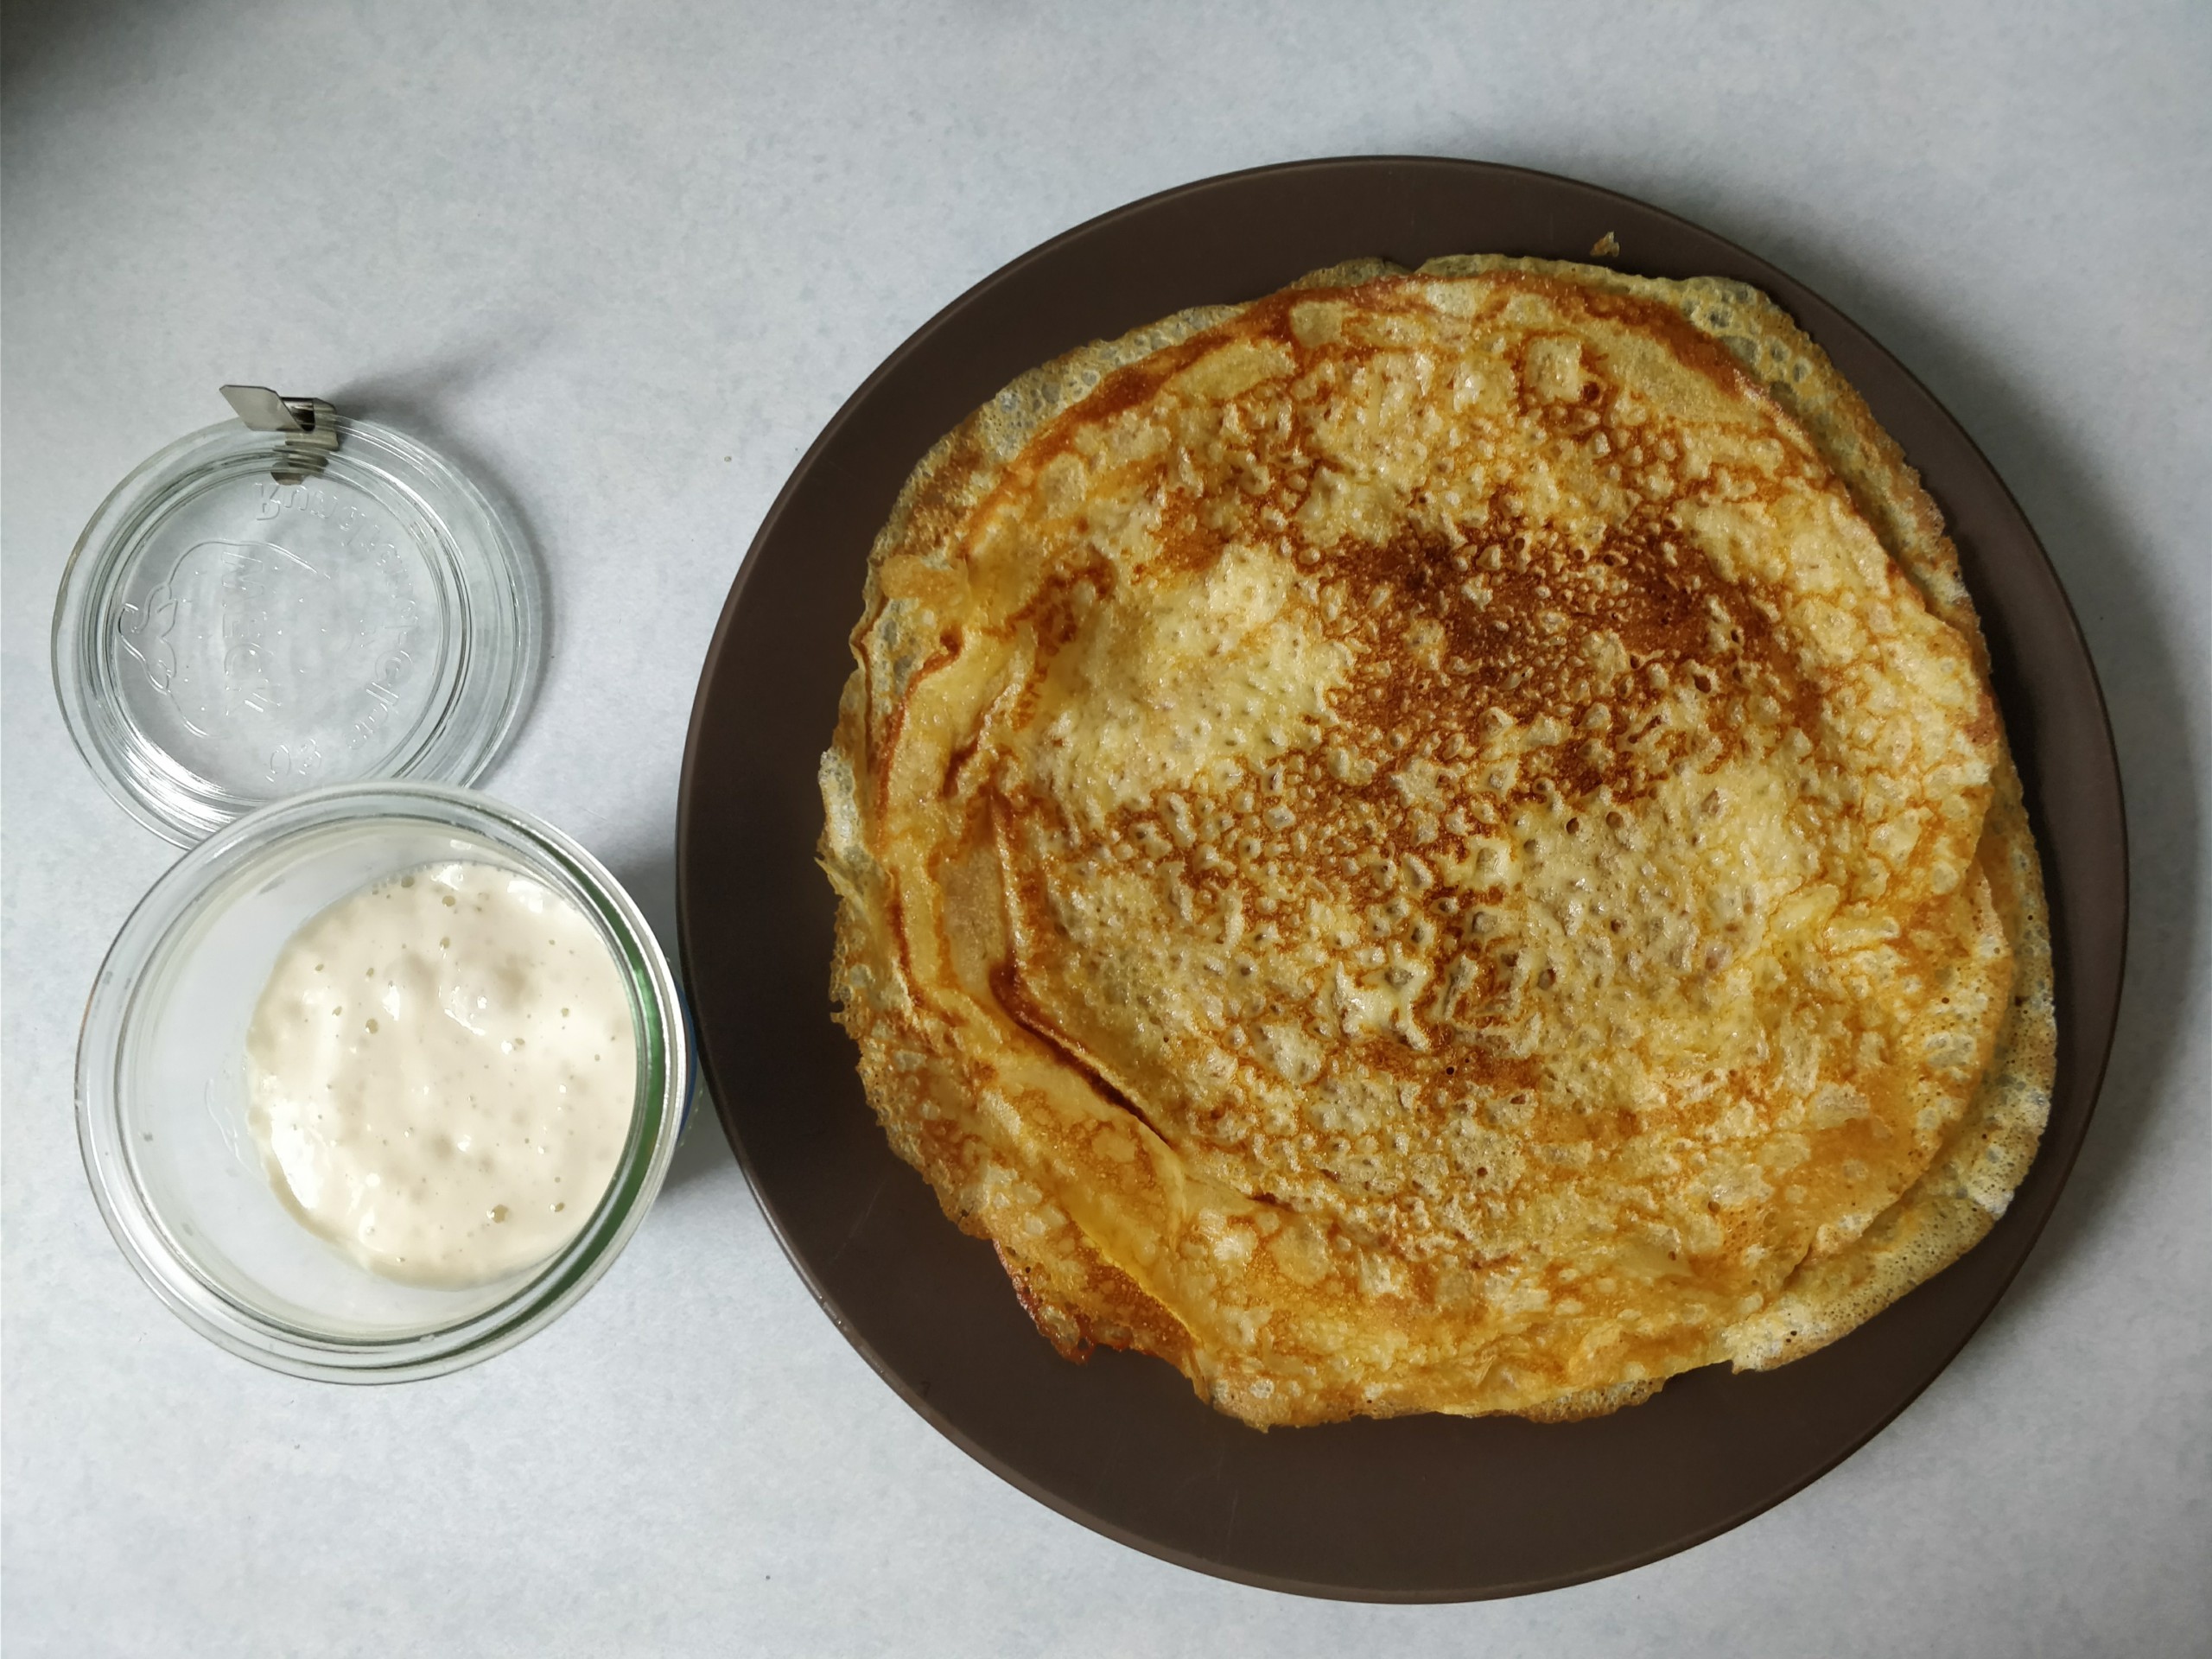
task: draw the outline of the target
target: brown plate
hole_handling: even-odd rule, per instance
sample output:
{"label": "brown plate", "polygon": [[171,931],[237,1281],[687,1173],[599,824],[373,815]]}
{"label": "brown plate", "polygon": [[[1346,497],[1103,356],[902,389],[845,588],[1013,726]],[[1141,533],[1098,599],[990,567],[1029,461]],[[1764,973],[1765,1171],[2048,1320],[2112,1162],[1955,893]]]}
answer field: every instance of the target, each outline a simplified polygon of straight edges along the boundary
{"label": "brown plate", "polygon": [[[1709,1538],[1788,1497],[1861,1446],[1929,1383],[1993,1306],[2050,1216],[2088,1124],[2114,1025],[2126,928],[2126,851],[2116,760],[2095,677],[2066,599],[2024,515],[1962,429],[1890,354],[1819,296],[1741,248],[1643,203],[1569,180],[1487,164],[1423,158],[1357,158],[1291,164],[1211,179],[1138,202],[1071,231],[1006,266],[933,317],[863,383],[806,454],[770,512],[734,584],[704,665],[683,766],[677,853],[682,950],[708,1079],[732,1144],[790,1258],[837,1326],[899,1395],[955,1443],[1031,1496],[1105,1535],[1187,1567],[1277,1590],[1376,1600],[1473,1599],[1550,1588],[1629,1568]],[[1581,259],[1610,231],[1621,268],[1656,276],[1729,275],[1764,288],[1822,345],[1902,445],[1948,518],[1992,647],[1997,690],[2025,779],[2053,906],[2060,1045],[2055,1106],[2041,1153],[2004,1220],[1967,1258],[1840,1343],[1770,1374],[1690,1373],[1643,1406],[1572,1426],[1427,1416],[1256,1433],[1208,1408],[1166,1363],[1116,1352],[1068,1364],[1033,1331],[988,1247],[957,1231],[923,1180],[889,1152],[856,1080],[854,1048],[829,1016],[832,893],[812,861],[821,817],[815,766],[830,736],[869,546],[907,473],[933,442],[1017,374],[1070,348],[1203,302],[1251,299],[1344,257],[1380,254],[1408,264],[1447,252],[1500,251]]]}

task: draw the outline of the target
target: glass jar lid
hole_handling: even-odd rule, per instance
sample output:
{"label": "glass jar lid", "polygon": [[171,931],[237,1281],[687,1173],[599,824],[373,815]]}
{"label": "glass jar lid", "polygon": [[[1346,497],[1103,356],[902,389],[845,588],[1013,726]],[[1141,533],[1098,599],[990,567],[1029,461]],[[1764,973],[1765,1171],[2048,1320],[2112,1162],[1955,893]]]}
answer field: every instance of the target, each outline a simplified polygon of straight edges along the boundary
{"label": "glass jar lid", "polygon": [[63,577],[52,636],[55,687],[73,741],[104,785],[133,815],[172,842],[188,845],[252,808],[313,786],[398,777],[465,785],[485,771],[516,725],[535,676],[543,624],[536,571],[513,522],[443,456],[389,427],[340,416],[326,403],[233,385],[222,390],[241,417],[188,435],[141,465],[104,502],[81,535]]}

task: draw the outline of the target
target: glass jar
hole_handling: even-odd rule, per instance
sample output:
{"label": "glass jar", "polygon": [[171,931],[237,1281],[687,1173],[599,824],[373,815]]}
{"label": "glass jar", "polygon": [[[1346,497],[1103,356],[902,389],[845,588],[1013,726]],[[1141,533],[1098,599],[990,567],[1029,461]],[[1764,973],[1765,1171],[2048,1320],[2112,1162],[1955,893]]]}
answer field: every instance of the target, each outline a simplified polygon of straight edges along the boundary
{"label": "glass jar", "polygon": [[[189,851],[152,888],[124,924],[96,980],[80,1033],[75,1101],[83,1157],[102,1213],[131,1263],[174,1312],[231,1351],[292,1375],[346,1382],[397,1381],[448,1372],[512,1346],[570,1307],[612,1264],[659,1191],[677,1140],[692,1079],[685,1020],[667,961],[635,903],[590,854],[549,824],[471,791],[387,780],[302,792],[237,819]],[[607,1188],[579,1233],[553,1256],[493,1283],[460,1289],[404,1284],[372,1274],[302,1225],[279,1200],[247,1124],[246,1035],[254,1007],[277,956],[302,924],[338,899],[402,871],[454,860],[493,863],[530,876],[562,896],[591,923],[618,966],[630,1001],[637,1055],[634,1104],[627,1140]]]}

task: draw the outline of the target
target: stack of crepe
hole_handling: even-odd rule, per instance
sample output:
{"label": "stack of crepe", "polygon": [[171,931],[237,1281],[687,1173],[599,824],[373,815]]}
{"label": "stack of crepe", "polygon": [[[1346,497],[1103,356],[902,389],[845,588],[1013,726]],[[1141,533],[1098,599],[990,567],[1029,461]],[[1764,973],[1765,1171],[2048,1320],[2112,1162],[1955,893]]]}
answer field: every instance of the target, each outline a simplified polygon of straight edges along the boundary
{"label": "stack of crepe", "polygon": [[959,1225],[991,1241],[1041,1332],[1071,1357],[1103,1344],[1159,1355],[1217,1408],[1259,1427],[1425,1410],[1571,1419],[1636,1402],[1688,1367],[1782,1364],[1846,1333],[1971,1248],[2002,1211],[2033,1155],[2048,1106],[2054,1044],[2049,935],[2037,866],[1972,607],[1936,508],[1858,396],[1778,307],[1740,283],[1648,280],[1574,264],[1466,256],[1405,271],[1373,261],[1331,270],[1254,303],[1189,311],[1024,375],[922,460],[874,547],[837,733],[823,764],[823,862],[841,898],[834,989],[875,1113]]}

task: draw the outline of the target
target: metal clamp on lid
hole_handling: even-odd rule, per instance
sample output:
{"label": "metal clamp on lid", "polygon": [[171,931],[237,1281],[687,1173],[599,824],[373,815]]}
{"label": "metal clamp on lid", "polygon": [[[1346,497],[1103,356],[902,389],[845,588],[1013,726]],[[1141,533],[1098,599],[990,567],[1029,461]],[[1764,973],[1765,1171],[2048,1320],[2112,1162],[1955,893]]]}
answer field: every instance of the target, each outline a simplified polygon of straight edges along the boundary
{"label": "metal clamp on lid", "polygon": [[219,389],[242,423],[251,429],[286,435],[270,476],[280,485],[296,485],[324,470],[329,455],[339,445],[335,408],[321,399],[283,397],[265,387],[227,384]]}

